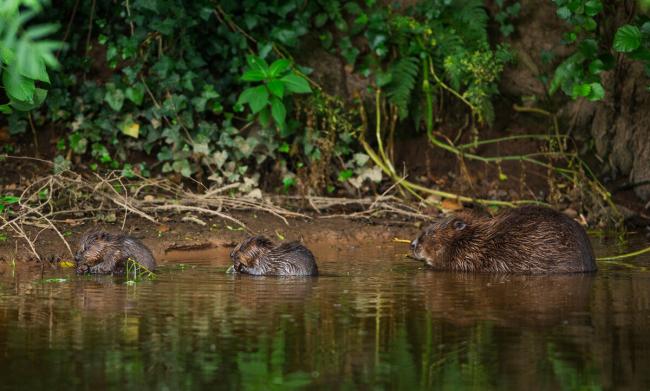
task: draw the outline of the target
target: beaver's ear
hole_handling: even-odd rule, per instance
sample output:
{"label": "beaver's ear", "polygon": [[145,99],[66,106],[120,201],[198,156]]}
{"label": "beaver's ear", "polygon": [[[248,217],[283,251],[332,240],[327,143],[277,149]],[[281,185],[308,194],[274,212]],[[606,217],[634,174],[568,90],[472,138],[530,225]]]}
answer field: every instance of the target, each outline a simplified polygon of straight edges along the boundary
{"label": "beaver's ear", "polygon": [[454,230],[455,229],[460,231],[466,228],[466,224],[464,221],[460,220],[455,220],[453,223]]}

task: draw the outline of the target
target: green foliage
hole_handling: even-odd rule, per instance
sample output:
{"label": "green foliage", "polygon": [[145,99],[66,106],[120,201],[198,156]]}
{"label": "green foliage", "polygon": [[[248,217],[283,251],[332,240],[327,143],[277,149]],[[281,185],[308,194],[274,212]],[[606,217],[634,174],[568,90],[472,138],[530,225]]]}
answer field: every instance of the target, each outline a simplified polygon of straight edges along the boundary
{"label": "green foliage", "polygon": [[392,65],[388,72],[390,82],[385,87],[391,103],[395,105],[399,111],[400,118],[403,119],[407,117],[411,96],[415,88],[419,71],[419,59],[415,57],[405,57],[396,61]]}
{"label": "green foliage", "polygon": [[3,195],[5,196],[0,196],[0,214],[4,213],[8,206],[9,206],[13,204],[17,204],[19,200],[19,198],[15,196],[7,195]]}
{"label": "green foliage", "polygon": [[35,0],[5,0],[0,5],[0,67],[1,85],[9,102],[0,102],[0,113],[9,114],[14,110],[23,111],[28,111],[41,105],[47,95],[47,91],[44,87],[51,82],[46,68],[56,69],[59,65],[58,61],[54,55],[54,51],[61,48],[62,44],[56,41],[47,40],[44,38],[57,30],[56,24],[26,25],[37,13],[42,11],[41,1]]}
{"label": "green foliage", "polygon": [[[328,97],[317,85],[306,82],[312,70],[299,64],[316,43],[346,60],[350,71],[371,85],[385,90],[388,103],[402,121],[413,120],[416,130],[424,123],[430,129],[435,114],[437,97],[450,88],[464,101],[480,123],[493,118],[492,99],[497,92],[498,77],[509,57],[505,48],[490,45],[487,32],[488,17],[483,0],[428,0],[400,9],[373,1],[360,2],[291,0],[280,2],[231,1],[133,0],[124,3],[63,1],[45,15],[48,20],[68,20],[76,10],[67,39],[70,48],[60,54],[65,72],[47,75],[52,84],[46,102],[47,110],[32,113],[35,125],[52,124],[66,132],[56,143],[55,171],[65,171],[78,160],[92,170],[109,169],[120,170],[128,178],[160,173],[191,177],[219,185],[237,183],[239,192],[251,192],[263,185],[286,191],[300,190],[307,186],[334,192],[338,189],[358,189],[381,180],[381,172],[373,169],[371,160],[361,158],[356,138],[362,116],[336,98]],[[8,119],[12,133],[25,131],[28,121],[15,113]],[[508,21],[517,14],[517,2],[503,8]],[[38,52],[47,66],[54,46],[44,46],[45,54]],[[30,45],[41,43],[42,34],[31,35]],[[29,66],[25,76],[40,76]]]}
{"label": "green foliage", "polygon": [[241,80],[249,82],[262,82],[261,85],[246,88],[240,95],[237,104],[241,105],[248,104],[253,114],[257,116],[263,126],[268,126],[271,117],[279,129],[285,129],[287,111],[284,99],[289,98],[291,94],[304,94],[312,92],[306,79],[292,70],[292,64],[290,60],[284,59],[278,59],[269,66],[264,59],[256,56],[248,56],[249,69],[243,74]]}
{"label": "green foliage", "polygon": [[506,37],[510,36],[514,32],[515,28],[512,22],[519,14],[521,10],[521,4],[517,1],[511,4],[506,6],[506,5],[504,0],[496,0],[496,3],[499,9],[495,16],[495,20],[499,23],[499,29],[502,35]]}
{"label": "green foliage", "polygon": [[[355,53],[368,53],[363,57],[345,55],[351,51],[347,41],[339,41],[339,52],[363,75],[375,75],[376,86],[386,90],[390,103],[395,106],[401,119],[411,116],[417,121],[423,117],[430,125],[435,95],[441,92],[443,82],[448,83],[455,92],[465,100],[479,122],[490,121],[493,117],[491,99],[497,92],[496,83],[504,65],[510,58],[505,47],[498,47],[495,51],[490,47],[487,31],[488,18],[483,0],[461,1],[430,0],[418,2],[413,6],[397,12],[390,8],[374,6],[346,5],[345,10],[353,21],[348,30],[352,36],[363,36],[369,47],[360,47]],[[518,12],[518,4],[507,11],[514,15]],[[436,79],[438,74],[443,76],[433,84],[430,79]]]}
{"label": "green foliage", "polygon": [[[614,68],[614,60],[611,51],[603,48],[598,33],[596,17],[604,10],[601,0],[553,0],[558,7],[557,15],[573,26],[572,30],[564,35],[564,43],[574,45],[576,49],[574,53],[567,58],[556,68],[555,73],[549,85],[549,92],[553,95],[559,88],[572,99],[585,98],[592,101],[602,100],[606,95],[601,80],[601,72]],[[650,21],[646,16],[636,18],[635,23],[619,26],[615,34],[611,50],[623,53],[633,60],[641,61],[645,64],[648,75],[650,72]]]}

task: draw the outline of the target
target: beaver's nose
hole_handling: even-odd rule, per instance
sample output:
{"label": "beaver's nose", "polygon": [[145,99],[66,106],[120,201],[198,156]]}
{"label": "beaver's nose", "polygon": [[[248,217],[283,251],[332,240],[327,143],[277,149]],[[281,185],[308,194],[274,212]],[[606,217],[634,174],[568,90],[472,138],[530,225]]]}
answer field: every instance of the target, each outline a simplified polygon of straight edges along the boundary
{"label": "beaver's nose", "polygon": [[414,251],[418,244],[418,239],[413,240],[410,244],[410,247],[412,251]]}

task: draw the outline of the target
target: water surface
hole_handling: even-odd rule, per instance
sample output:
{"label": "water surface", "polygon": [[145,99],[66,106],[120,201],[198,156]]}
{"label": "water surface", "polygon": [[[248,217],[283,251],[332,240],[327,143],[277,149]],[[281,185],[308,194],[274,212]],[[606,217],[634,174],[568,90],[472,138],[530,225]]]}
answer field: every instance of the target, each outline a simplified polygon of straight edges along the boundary
{"label": "water surface", "polygon": [[[266,278],[225,274],[228,250],[190,254],[176,253],[165,261],[156,280],[129,285],[114,277],[77,278],[69,271],[46,271],[0,265],[0,389],[139,389],[173,390],[202,388],[245,389],[384,389],[529,389],[650,389],[650,274],[633,266],[650,267],[650,257],[630,260],[631,267],[604,264],[596,275],[542,277],[474,275],[434,272],[405,257],[405,245],[340,249],[325,244],[314,248],[323,276],[316,278]],[[612,253],[612,249],[597,245],[597,253]],[[642,239],[635,247],[646,245]]]}

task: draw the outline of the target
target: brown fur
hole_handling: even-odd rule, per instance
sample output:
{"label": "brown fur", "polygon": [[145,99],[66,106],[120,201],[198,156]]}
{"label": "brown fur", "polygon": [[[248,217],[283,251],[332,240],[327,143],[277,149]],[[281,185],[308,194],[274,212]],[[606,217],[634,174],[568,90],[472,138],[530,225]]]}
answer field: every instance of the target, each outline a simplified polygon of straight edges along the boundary
{"label": "brown fur", "polygon": [[445,217],[425,228],[411,244],[414,256],[418,259],[422,260],[435,269],[474,272],[530,273],[528,274],[550,273],[591,272],[597,269],[592,249],[587,234],[580,225],[565,215],[549,208],[533,206],[527,206],[507,210],[493,217],[487,217],[474,212],[464,211]]}
{"label": "brown fur", "polygon": [[230,254],[234,268],[237,272],[256,275],[275,275],[279,276],[298,275],[318,275],[318,271],[315,259],[311,251],[298,242],[293,242],[281,244],[277,246],[267,238],[262,236],[253,236],[248,238],[238,245]]}
{"label": "brown fur", "polygon": [[155,269],[156,263],[151,251],[137,239],[123,234],[113,234],[101,231],[97,231],[84,234],[79,243],[79,248],[75,255],[76,269],[77,274],[124,274],[127,260],[131,259],[137,262],[151,271]]}

